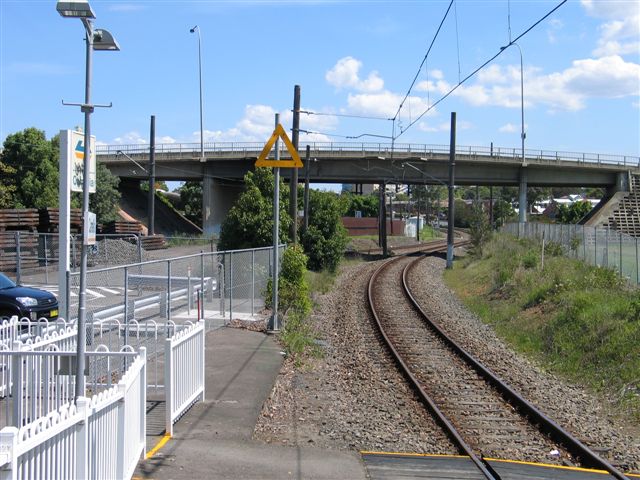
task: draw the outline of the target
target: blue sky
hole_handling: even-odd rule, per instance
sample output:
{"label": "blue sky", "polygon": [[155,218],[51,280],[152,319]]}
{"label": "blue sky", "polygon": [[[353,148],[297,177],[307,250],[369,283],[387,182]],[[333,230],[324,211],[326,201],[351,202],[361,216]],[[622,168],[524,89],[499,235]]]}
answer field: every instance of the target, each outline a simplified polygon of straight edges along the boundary
{"label": "blue sky", "polygon": [[[199,142],[198,40],[188,29],[198,24],[202,35],[205,141],[266,141],[273,129],[274,112],[280,112],[284,127],[290,129],[294,84],[301,85],[302,109],[327,114],[335,113],[392,118],[412,81],[450,1],[91,1],[97,28],[107,28],[119,42],[122,51],[94,53],[92,100],[97,104],[113,103],[112,109],[95,109],[91,127],[100,144],[148,143],[150,115],[155,114],[157,142]],[[523,52],[526,147],[536,149],[640,155],[640,1],[570,0],[518,42]],[[509,42],[509,17],[512,39],[518,36],[561,1],[456,0],[396,124],[399,143],[449,144],[449,112],[458,112],[458,145],[520,147],[520,56],[514,46],[407,129],[430,105]],[[79,108],[62,106],[61,101],[80,102],[84,99],[84,30],[79,20],[61,18],[55,10],[56,1],[0,0],[0,139],[31,125],[44,130],[48,136],[83,123]],[[344,142],[345,136],[392,135],[392,122],[320,115],[302,115],[301,129],[320,133],[301,136],[301,146],[306,140]],[[362,137],[361,141],[387,141],[373,137]]]}

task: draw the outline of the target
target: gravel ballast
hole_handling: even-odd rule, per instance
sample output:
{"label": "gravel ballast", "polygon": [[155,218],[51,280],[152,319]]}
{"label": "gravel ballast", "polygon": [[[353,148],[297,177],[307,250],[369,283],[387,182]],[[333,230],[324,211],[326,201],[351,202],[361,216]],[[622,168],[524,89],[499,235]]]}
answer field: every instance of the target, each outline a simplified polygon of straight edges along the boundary
{"label": "gravel ballast", "polygon": [[[266,441],[292,445],[316,445],[320,447],[377,451],[424,453],[457,453],[404,382],[377,338],[366,302],[366,283],[379,262],[370,262],[344,266],[332,290],[316,299],[318,304],[311,319],[321,338],[322,358],[313,359],[298,367],[288,358],[265,406],[255,431],[256,438]],[[469,351],[552,418],[590,445],[596,446],[601,455],[628,470],[640,471],[640,441],[622,422],[607,414],[601,399],[579,388],[569,385],[516,354],[499,340],[491,329],[470,313],[442,282],[443,260],[433,257],[422,261],[412,273],[421,280],[412,283],[414,293],[426,312]]]}

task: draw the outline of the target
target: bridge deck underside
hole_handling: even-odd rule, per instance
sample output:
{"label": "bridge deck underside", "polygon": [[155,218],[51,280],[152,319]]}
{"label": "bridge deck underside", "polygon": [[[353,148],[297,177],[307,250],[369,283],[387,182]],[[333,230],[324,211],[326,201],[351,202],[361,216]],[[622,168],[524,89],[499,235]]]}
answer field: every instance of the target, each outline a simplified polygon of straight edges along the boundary
{"label": "bridge deck underside", "polygon": [[[636,165],[612,164],[528,158],[525,164],[518,158],[457,154],[456,159],[455,184],[460,185],[480,185],[515,186],[519,183],[522,172],[526,171],[528,186],[584,186],[605,187],[615,185],[619,173],[624,172],[640,173],[640,169]],[[442,154],[421,156],[410,152],[396,152],[392,155],[371,155],[367,152],[315,152],[308,165],[310,181],[318,183],[358,183],[443,184],[448,181],[448,155]],[[156,177],[160,180],[201,180],[205,175],[218,178],[241,180],[248,171],[253,170],[258,152],[244,151],[221,155],[209,155],[207,162],[202,163],[196,158],[185,158],[184,153],[168,153],[156,154]],[[99,160],[104,162],[111,172],[123,178],[148,178],[148,153],[138,153],[130,156],[98,155]],[[306,171],[306,166],[299,171],[299,178],[303,181]],[[282,174],[286,179],[290,174],[290,169],[283,169]],[[144,169],[134,164],[131,159],[139,163]]]}

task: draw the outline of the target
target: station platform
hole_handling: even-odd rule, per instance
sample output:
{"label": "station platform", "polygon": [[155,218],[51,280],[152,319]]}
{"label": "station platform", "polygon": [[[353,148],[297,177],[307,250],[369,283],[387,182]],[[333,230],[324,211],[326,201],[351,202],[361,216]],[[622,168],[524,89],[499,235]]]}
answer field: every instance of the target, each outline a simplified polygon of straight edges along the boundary
{"label": "station platform", "polygon": [[139,463],[133,479],[235,479],[239,480],[305,478],[322,480],[347,479],[367,479],[365,469],[358,453],[274,445],[255,441],[251,437],[263,404],[270,393],[284,358],[279,347],[273,338],[262,333],[230,328],[221,328],[208,333],[206,339],[206,381],[205,402],[197,403],[174,425],[174,434],[172,438],[163,437],[163,431],[153,428],[153,422],[148,422],[147,459]]}
{"label": "station platform", "polygon": [[[274,338],[259,332],[224,327],[208,332],[206,339],[206,380],[205,402],[196,403],[174,426],[174,436],[164,436],[164,406],[159,402],[148,402],[147,427],[147,458],[139,463],[133,478],[137,480],[144,479],[223,479],[244,480],[297,479],[331,480],[454,479],[483,479],[468,457],[457,456],[437,456],[371,452],[351,452],[305,447],[268,444],[252,440],[252,434],[264,402],[269,395],[282,365],[283,355]],[[594,471],[496,460],[490,460],[493,470],[504,480],[543,479],[576,480],[607,479],[609,475]],[[629,478],[640,478],[629,474]]]}

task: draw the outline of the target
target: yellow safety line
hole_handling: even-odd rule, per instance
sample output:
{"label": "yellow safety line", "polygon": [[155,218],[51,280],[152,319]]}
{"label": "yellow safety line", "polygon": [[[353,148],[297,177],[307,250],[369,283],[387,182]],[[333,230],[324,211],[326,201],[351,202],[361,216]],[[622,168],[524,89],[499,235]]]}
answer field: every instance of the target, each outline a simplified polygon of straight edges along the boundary
{"label": "yellow safety line", "polygon": [[[542,467],[575,471],[596,473],[603,474],[609,474],[609,472],[603,470],[597,469],[591,469],[579,467],[568,466],[551,464],[531,462],[513,460],[503,459],[489,458],[485,457],[484,460],[494,462],[510,463]],[[640,477],[640,475],[630,474],[625,474],[636,477]]]}
{"label": "yellow safety line", "polygon": [[[489,458],[484,457],[484,460],[493,462],[497,462],[518,464],[567,470],[585,472],[604,474],[608,474],[607,471],[602,470],[568,466],[531,462],[513,460]],[[393,455],[398,456],[421,457],[459,458],[469,458],[468,456],[462,455],[440,454],[423,454],[415,453],[393,452],[360,451],[360,455]],[[640,479],[640,475],[627,473],[625,475]]]}
{"label": "yellow safety line", "polygon": [[165,435],[156,445],[151,451],[149,451],[145,457],[145,459],[149,459],[153,457],[169,440],[172,436],[168,434],[165,434]]}
{"label": "yellow safety line", "polygon": [[429,457],[452,458],[470,458],[464,455],[442,454],[423,454],[417,453],[395,452],[389,452],[367,451],[360,451],[359,453],[362,455],[368,454],[369,455],[389,455],[402,456],[425,457]]}

